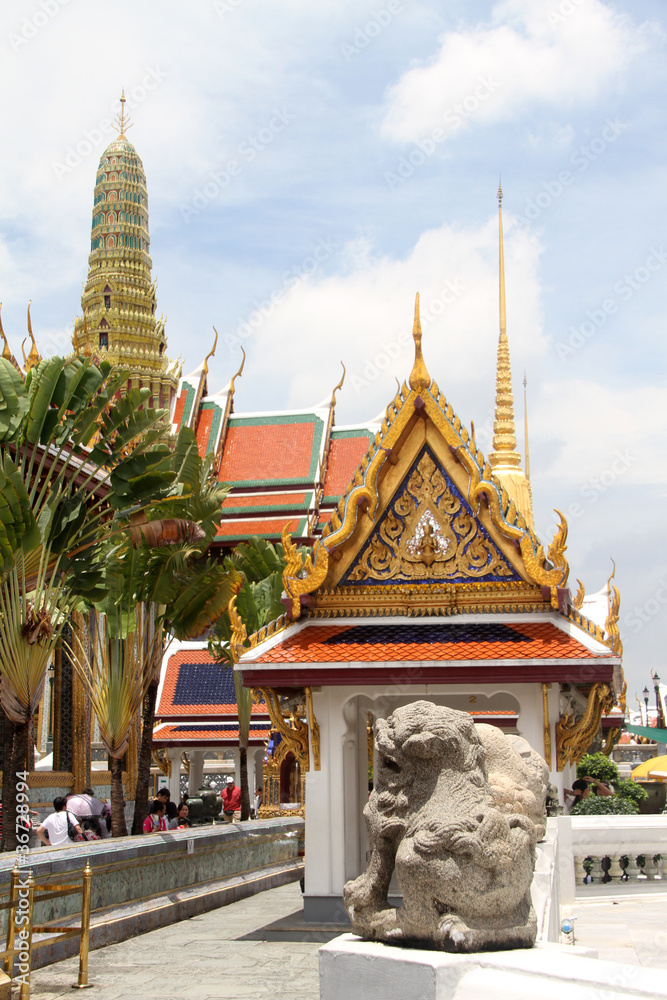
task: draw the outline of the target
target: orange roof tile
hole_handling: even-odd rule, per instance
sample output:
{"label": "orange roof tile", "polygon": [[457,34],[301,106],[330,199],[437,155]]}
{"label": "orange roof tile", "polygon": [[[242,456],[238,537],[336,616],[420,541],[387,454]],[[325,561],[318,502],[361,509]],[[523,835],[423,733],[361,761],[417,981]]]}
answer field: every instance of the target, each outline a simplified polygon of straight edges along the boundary
{"label": "orange roof tile", "polygon": [[196,437],[199,454],[203,457],[206,455],[208,442],[215,412],[212,408],[201,410],[197,427]]}
{"label": "orange roof tile", "polygon": [[595,654],[577,640],[549,622],[507,624],[501,623],[429,623],[423,624],[392,624],[318,625],[308,626],[257,657],[256,663],[360,662],[490,660],[595,658]]}
{"label": "orange roof tile", "polygon": [[331,439],[328,457],[327,469],[323,492],[325,498],[338,498],[343,495],[357,467],[368,450],[371,438],[368,433],[357,436],[336,437],[335,431]]}
{"label": "orange roof tile", "polygon": [[231,484],[309,481],[313,475],[313,449],[316,426],[314,418],[311,422],[248,423],[229,427],[218,477],[220,481]]}
{"label": "orange roof tile", "polygon": [[307,522],[305,518],[298,518],[289,517],[270,519],[256,518],[241,520],[227,520],[222,522],[217,531],[216,538],[226,538],[233,539],[249,537],[257,535],[266,538],[279,538],[284,527],[289,526],[294,537],[303,537],[303,533],[307,528]]}
{"label": "orange roof tile", "polygon": [[[173,724],[161,726],[154,736],[153,743],[158,744],[169,741],[175,741],[192,743],[203,742],[238,742],[239,732],[237,727],[211,723],[194,724],[184,723],[182,724]],[[270,732],[270,724],[268,723],[264,726],[251,728],[249,732],[249,740],[263,742],[269,738]]]}
{"label": "orange roof tile", "polygon": [[274,507],[290,505],[296,508],[304,505],[310,498],[312,491],[307,493],[303,492],[270,493],[272,494],[259,493],[250,495],[229,495],[223,503],[223,511],[234,508],[263,507]]}
{"label": "orange roof tile", "polygon": [[184,387],[181,392],[176,402],[173,419],[173,423],[179,426],[183,415],[185,403],[187,396],[187,388]]}

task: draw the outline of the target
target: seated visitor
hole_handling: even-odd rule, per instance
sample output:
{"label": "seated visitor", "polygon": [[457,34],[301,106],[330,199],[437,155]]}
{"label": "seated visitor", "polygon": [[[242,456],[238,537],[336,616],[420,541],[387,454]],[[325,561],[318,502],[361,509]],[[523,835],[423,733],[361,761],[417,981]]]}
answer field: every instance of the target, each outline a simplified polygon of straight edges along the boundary
{"label": "seated visitor", "polygon": [[177,815],[170,820],[168,826],[169,830],[181,829],[185,829],[191,826],[188,816],[189,810],[187,803],[181,802],[177,809]]}
{"label": "seated visitor", "polygon": [[68,819],[77,834],[82,834],[82,830],[74,815],[67,811],[65,798],[58,796],[53,801],[54,812],[45,818],[35,832],[42,843],[48,846],[58,846],[71,843],[68,828]]}
{"label": "seated visitor", "polygon": [[151,833],[167,831],[166,808],[166,803],[156,798],[150,808],[149,814],[143,822],[143,833]]}
{"label": "seated visitor", "polygon": [[81,821],[82,835],[80,839],[77,835],[77,840],[92,841],[102,839],[102,833],[99,821],[96,817],[87,817]]}

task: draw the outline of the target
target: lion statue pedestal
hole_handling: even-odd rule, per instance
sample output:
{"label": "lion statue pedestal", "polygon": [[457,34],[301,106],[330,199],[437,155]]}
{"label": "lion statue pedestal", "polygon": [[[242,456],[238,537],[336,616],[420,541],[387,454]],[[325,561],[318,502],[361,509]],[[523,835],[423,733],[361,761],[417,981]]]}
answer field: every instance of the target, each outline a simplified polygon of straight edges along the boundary
{"label": "lion statue pedestal", "polygon": [[[537,841],[544,835],[548,771],[543,760],[519,736],[505,737],[496,727],[475,725],[467,714],[420,700],[395,711],[387,720],[377,720],[375,745],[377,760],[374,789],[364,810],[372,853],[366,872],[345,886],[344,899],[355,935],[367,940],[454,952],[471,952],[533,947],[537,926],[530,895]],[[398,908],[388,905],[388,891],[394,872],[403,900]]]}

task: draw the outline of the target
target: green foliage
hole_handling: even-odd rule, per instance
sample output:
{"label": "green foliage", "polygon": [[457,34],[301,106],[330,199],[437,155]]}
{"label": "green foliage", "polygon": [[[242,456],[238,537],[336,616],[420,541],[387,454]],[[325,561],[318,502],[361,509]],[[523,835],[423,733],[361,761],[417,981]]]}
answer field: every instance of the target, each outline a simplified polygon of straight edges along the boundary
{"label": "green foliage", "polygon": [[642,785],[629,778],[618,781],[614,784],[617,795],[634,802],[638,805],[648,799],[648,792]]}
{"label": "green foliage", "polygon": [[586,754],[577,765],[577,777],[578,779],[590,776],[610,786],[618,782],[619,778],[618,767],[614,761],[602,753]]}
{"label": "green foliage", "polygon": [[621,796],[616,795],[612,796],[591,796],[576,803],[572,808],[571,815],[593,816],[600,815],[632,815],[638,813],[638,807],[635,802]]}
{"label": "green foliage", "polygon": [[[274,545],[266,540],[255,537],[237,547],[234,553],[224,562],[231,571],[238,571],[241,575],[236,604],[236,610],[246,627],[249,636],[281,615],[285,609],[281,599],[283,590],[282,573],[285,563],[282,545]],[[231,636],[231,624],[226,611],[216,622],[212,629],[209,645],[211,655],[222,662],[233,664],[229,643]]]}

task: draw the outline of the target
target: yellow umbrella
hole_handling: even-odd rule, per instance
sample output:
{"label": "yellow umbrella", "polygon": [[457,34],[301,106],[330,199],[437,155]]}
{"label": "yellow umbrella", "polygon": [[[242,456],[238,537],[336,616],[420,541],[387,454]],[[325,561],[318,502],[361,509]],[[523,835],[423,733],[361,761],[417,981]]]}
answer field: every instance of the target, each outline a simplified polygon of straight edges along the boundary
{"label": "yellow umbrella", "polygon": [[665,754],[645,761],[632,770],[632,779],[643,778],[648,778],[655,771],[667,772],[667,754]]}

